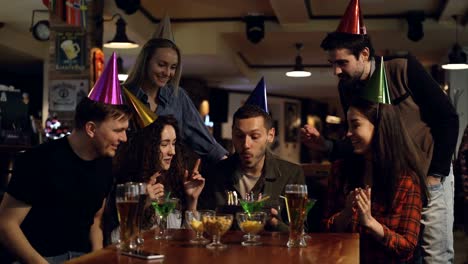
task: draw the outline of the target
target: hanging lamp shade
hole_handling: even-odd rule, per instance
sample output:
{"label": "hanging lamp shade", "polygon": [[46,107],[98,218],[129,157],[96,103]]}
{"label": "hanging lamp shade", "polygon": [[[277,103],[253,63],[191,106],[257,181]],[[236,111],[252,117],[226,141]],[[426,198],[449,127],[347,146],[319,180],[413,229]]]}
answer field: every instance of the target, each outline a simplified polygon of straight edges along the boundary
{"label": "hanging lamp shade", "polygon": [[116,33],[113,39],[104,44],[103,46],[107,48],[122,49],[127,49],[136,48],[140,45],[137,44],[133,41],[128,38],[126,34],[126,23],[124,19],[119,15],[121,14],[115,14],[112,18],[111,20],[118,16],[119,18],[116,23]]}
{"label": "hanging lamp shade", "polygon": [[295,59],[295,64],[293,70],[291,71],[286,72],[286,76],[291,77],[299,78],[302,77],[307,77],[311,76],[311,73],[305,70],[302,62],[302,58],[300,55],[300,51],[303,47],[303,44],[301,43],[297,43],[296,42],[295,47],[296,45],[297,55]]}

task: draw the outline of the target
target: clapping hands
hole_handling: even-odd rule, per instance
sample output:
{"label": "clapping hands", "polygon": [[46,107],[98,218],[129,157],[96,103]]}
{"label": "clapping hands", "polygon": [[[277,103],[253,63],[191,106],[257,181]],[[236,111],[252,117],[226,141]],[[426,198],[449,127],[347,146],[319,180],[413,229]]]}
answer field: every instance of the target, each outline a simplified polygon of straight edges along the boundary
{"label": "clapping hands", "polygon": [[367,187],[363,189],[361,188],[356,188],[354,192],[354,202],[353,200],[354,207],[357,211],[359,215],[360,224],[365,227],[369,227],[372,221],[374,220],[371,211],[371,189],[369,186],[365,186]]}

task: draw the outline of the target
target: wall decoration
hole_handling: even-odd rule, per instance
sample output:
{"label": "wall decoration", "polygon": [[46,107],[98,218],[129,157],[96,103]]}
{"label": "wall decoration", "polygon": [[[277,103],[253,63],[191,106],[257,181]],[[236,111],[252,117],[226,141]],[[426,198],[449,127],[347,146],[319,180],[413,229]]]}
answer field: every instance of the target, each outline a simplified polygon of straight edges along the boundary
{"label": "wall decoration", "polygon": [[299,103],[285,102],[284,109],[284,118],[285,122],[284,123],[285,127],[284,132],[285,130],[285,142],[298,142],[300,124],[301,122],[300,118],[300,114]]}
{"label": "wall decoration", "polygon": [[96,82],[102,73],[104,69],[104,54],[101,48],[92,48],[90,52],[91,53],[90,62],[91,60],[90,67],[90,77],[91,83],[90,87],[94,87],[95,82]]}
{"label": "wall decoration", "polygon": [[82,79],[84,80],[54,80],[50,81],[49,96],[49,109],[52,111],[75,111],[76,106],[83,98],[87,96],[88,92],[88,80]]}
{"label": "wall decoration", "polygon": [[84,32],[77,31],[65,32],[61,32],[57,31],[56,34],[56,43],[55,47],[56,61],[56,70],[62,70],[81,71],[85,69],[86,61],[86,42],[85,44],[86,37]]}

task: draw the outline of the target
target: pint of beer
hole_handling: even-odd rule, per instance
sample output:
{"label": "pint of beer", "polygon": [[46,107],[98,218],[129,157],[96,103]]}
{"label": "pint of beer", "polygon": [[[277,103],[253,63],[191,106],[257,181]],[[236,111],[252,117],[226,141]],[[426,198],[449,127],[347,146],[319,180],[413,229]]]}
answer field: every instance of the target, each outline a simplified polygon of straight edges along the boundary
{"label": "pint of beer", "polygon": [[288,215],[290,220],[289,227],[289,239],[287,245],[289,247],[303,247],[307,246],[307,245],[302,235],[305,217],[306,208],[306,204],[308,199],[307,194],[307,185],[290,184],[285,186],[285,194],[287,201],[287,207]]}
{"label": "pint of beer", "polygon": [[134,239],[134,235],[138,232],[137,213],[138,212],[139,192],[139,187],[137,183],[130,182],[123,184],[118,184],[116,188],[116,203],[118,211],[119,220],[120,224],[120,249],[132,249],[137,247],[136,243]]}

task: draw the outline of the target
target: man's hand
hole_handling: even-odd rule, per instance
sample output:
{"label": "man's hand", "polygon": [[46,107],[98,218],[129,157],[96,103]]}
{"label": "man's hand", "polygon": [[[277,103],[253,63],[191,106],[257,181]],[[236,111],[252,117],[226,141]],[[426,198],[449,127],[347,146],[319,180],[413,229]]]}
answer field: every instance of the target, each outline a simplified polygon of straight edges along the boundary
{"label": "man's hand", "polygon": [[300,135],[302,143],[312,150],[323,152],[327,151],[327,147],[325,141],[325,139],[321,136],[319,131],[315,128],[311,126],[307,125],[303,125],[305,126],[300,130]]}
{"label": "man's hand", "polygon": [[429,175],[427,177],[427,183],[432,186],[437,185],[441,183],[441,179],[440,177],[436,177]]}
{"label": "man's hand", "polygon": [[278,215],[278,210],[273,208],[271,208],[270,211],[270,218],[268,220],[270,225],[274,227],[276,227],[277,226],[279,222]]}

